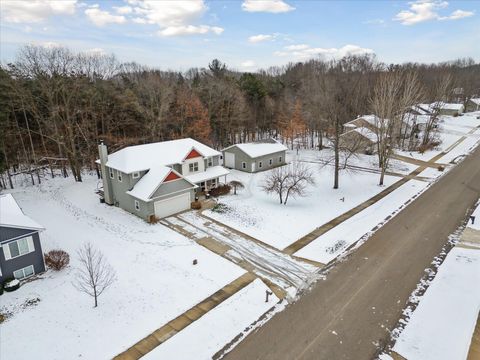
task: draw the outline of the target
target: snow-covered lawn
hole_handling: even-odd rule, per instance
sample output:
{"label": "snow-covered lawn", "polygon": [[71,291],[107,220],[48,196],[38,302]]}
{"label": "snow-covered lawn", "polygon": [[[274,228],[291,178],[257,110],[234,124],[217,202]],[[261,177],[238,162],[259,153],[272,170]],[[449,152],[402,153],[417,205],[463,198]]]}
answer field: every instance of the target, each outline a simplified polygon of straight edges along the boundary
{"label": "snow-covered lawn", "polygon": [[[97,180],[87,175],[83,183],[73,183],[71,179],[57,179],[45,181],[40,187],[28,187],[14,190],[14,196],[26,214],[46,228],[41,237],[44,251],[56,248],[64,249],[72,255],[70,267],[58,273],[49,271],[36,280],[25,284],[17,291],[3,294],[0,299],[0,312],[13,312],[12,316],[1,325],[0,359],[100,359],[111,358],[243,274],[244,270],[184,237],[159,224],[150,225],[120,209],[100,204],[94,192]],[[75,251],[85,242],[90,242],[103,253],[116,272],[117,280],[99,299],[99,307],[94,309],[92,298],[76,290],[71,283],[75,280],[75,268],[78,264]],[[35,306],[22,306],[28,299],[41,299]],[[224,306],[224,312],[235,311],[239,304],[232,307]],[[238,321],[232,318],[232,326],[236,326]],[[198,260],[198,265],[192,265],[193,258]],[[244,304],[243,309],[249,311],[249,304]],[[28,341],[19,341],[19,334]],[[251,311],[258,311],[256,306]]]}
{"label": "snow-covered lawn", "polygon": [[[421,160],[427,161],[447,149],[462,137],[478,126],[480,125],[480,120],[476,117],[480,115],[480,112],[476,112],[472,113],[467,113],[462,116],[455,117],[449,116],[441,116],[440,119],[438,136],[441,143],[436,149],[430,150],[423,153],[404,151],[398,151],[399,154],[415,158]],[[442,163],[448,162],[455,157],[442,158],[439,162]],[[462,151],[459,149],[465,149],[467,145],[462,145],[455,151]],[[478,135],[474,135],[473,137],[478,139]]]}
{"label": "snow-covered lawn", "polygon": [[162,359],[177,360],[183,360],[192,359],[205,360],[209,359],[253,323],[278,302],[278,298],[274,295],[269,296],[269,301],[265,303],[265,294],[268,289],[261,280],[257,279],[255,281],[225,301],[179,333],[146,355],[143,359],[156,360]]}
{"label": "snow-covered lawn", "polygon": [[422,298],[407,324],[397,340],[393,350],[407,359],[412,360],[441,360],[466,359],[472,335],[480,308],[480,249],[474,250],[455,247],[449,254],[440,268],[438,273]]}
{"label": "snow-covered lawn", "polygon": [[[333,190],[333,168],[315,163],[306,163],[314,173],[316,184],[308,189],[308,196],[296,199],[290,199],[286,206],[279,204],[278,197],[272,194],[266,194],[261,188],[262,183],[269,172],[253,174],[232,170],[228,180],[240,180],[246,187],[237,194],[223,197],[219,200],[231,209],[223,214],[205,210],[204,214],[281,250],[323,224],[382,191],[384,187],[378,186],[379,175],[365,172],[347,170],[340,173],[340,189]],[[387,176],[385,180],[386,187],[399,180],[397,177],[391,177]]]}
{"label": "snow-covered lawn", "polygon": [[363,236],[368,234],[375,227],[379,224],[385,221],[386,217],[399,209],[411,198],[424,190],[428,185],[428,183],[412,179],[379,201],[330,230],[296,253],[294,255],[327,264],[343,252],[351,245]]}

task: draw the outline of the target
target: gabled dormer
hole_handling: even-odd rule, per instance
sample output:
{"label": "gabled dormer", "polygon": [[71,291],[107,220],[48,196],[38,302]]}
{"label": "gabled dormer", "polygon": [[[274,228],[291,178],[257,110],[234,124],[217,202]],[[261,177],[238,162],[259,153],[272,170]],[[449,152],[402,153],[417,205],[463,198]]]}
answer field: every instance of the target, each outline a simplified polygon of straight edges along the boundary
{"label": "gabled dormer", "polygon": [[185,157],[182,162],[182,175],[186,176],[205,171],[205,166],[204,155],[196,149],[192,148]]}

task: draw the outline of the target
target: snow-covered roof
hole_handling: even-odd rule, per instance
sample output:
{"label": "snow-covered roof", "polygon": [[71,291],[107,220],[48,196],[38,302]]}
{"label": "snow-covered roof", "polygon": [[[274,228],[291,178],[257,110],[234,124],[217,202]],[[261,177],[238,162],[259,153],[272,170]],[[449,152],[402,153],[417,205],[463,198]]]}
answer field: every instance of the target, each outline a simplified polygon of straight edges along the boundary
{"label": "snow-covered roof", "polygon": [[431,108],[438,108],[442,109],[453,110],[462,111],[464,107],[463,108],[463,104],[451,103],[439,102],[435,102],[431,104]]}
{"label": "snow-covered roof", "polygon": [[[378,127],[379,122],[381,121],[379,117],[373,114],[369,114],[371,115],[364,115],[360,116],[355,119],[348,122],[343,125],[346,127],[355,127],[357,126],[353,123],[361,119],[365,120],[367,122],[372,125],[376,127]],[[389,119],[385,119],[386,124],[387,123]]]}
{"label": "snow-covered roof", "polygon": [[269,142],[263,142],[245,143],[241,143],[233,145],[224,149],[227,150],[233,147],[237,147],[244,152],[249,156],[253,158],[264,156],[278,152],[287,150],[287,147],[282,144],[275,141]]}
{"label": "snow-covered roof", "polygon": [[421,115],[426,115],[430,114],[430,104],[418,104],[412,106],[411,109],[417,112]]}
{"label": "snow-covered roof", "polygon": [[358,133],[372,142],[376,143],[378,140],[377,134],[369,129],[365,127],[358,127],[351,131],[354,131]]}
{"label": "snow-covered roof", "polygon": [[171,168],[164,166],[156,168],[156,167],[151,169],[137,182],[132,190],[126,192],[126,193],[144,201],[149,201],[150,196],[154,193],[158,186],[172,170]]}
{"label": "snow-covered roof", "polygon": [[471,98],[470,101],[471,101],[477,105],[480,105],[480,98]]}
{"label": "snow-covered roof", "polygon": [[181,163],[192,149],[194,149],[204,156],[207,157],[220,155],[220,153],[210,147],[190,138],[139,145],[127,147],[108,155],[107,166],[126,173],[130,173],[170,165]]}
{"label": "snow-covered roof", "polygon": [[222,166],[212,166],[214,167],[205,168],[207,169],[203,172],[199,172],[192,175],[186,176],[185,177],[186,179],[192,183],[197,183],[212,179],[217,178],[221,176],[228,175],[230,172]]}
{"label": "snow-covered roof", "polygon": [[44,228],[36,222],[29,217],[25,215],[14,198],[11,194],[7,194],[3,195],[0,195],[0,226],[4,226],[9,227],[36,230],[43,230]]}

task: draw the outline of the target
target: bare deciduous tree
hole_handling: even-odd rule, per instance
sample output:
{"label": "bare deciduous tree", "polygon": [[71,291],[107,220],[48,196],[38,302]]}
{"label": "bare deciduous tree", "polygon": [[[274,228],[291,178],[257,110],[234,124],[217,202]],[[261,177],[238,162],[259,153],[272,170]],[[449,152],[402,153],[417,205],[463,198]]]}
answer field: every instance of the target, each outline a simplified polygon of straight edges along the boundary
{"label": "bare deciduous tree", "polygon": [[244,189],[244,186],[242,182],[234,180],[233,180],[228,183],[234,190],[234,195],[238,194],[237,193],[237,189],[239,190]]}
{"label": "bare deciduous tree", "polygon": [[303,197],[307,195],[306,191],[307,185],[314,185],[315,181],[312,173],[308,167],[299,163],[297,163],[292,166],[289,169],[290,176],[287,182],[287,189],[284,204],[286,206],[289,196],[295,197]]}
{"label": "bare deciduous tree", "polygon": [[94,307],[98,307],[98,298],[116,279],[116,275],[114,269],[109,265],[101,252],[93,248],[92,244],[88,243],[78,250],[78,257],[81,265],[78,270],[76,281],[73,285],[79,290],[89,295],[94,298]]}
{"label": "bare deciduous tree", "polygon": [[260,187],[267,193],[273,193],[278,195],[280,204],[286,205],[288,200],[289,196],[298,197],[306,196],[306,189],[308,185],[313,185],[315,182],[312,174],[308,167],[299,163],[297,163],[287,166],[279,167],[273,170],[266,178],[263,185]]}

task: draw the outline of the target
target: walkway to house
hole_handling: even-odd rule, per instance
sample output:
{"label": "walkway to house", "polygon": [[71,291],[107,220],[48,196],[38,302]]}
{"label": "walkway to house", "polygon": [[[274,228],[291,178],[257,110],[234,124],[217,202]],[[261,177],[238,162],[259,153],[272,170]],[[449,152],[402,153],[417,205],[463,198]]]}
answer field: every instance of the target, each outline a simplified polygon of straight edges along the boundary
{"label": "walkway to house", "polygon": [[251,283],[257,277],[251,273],[248,272],[208,297],[179,316],[169,322],[141,340],[114,358],[118,360],[134,360],[139,359],[157,347],[201,317],[227,299]]}
{"label": "walkway to house", "polygon": [[322,264],[303,261],[288,255],[249,236],[203,216],[198,212],[186,212],[175,216],[169,217],[160,221],[165,225],[191,238],[201,245],[234,263],[246,270],[255,274],[271,288],[279,298],[284,298],[287,293],[296,293],[304,289],[317,278],[316,272]]}

